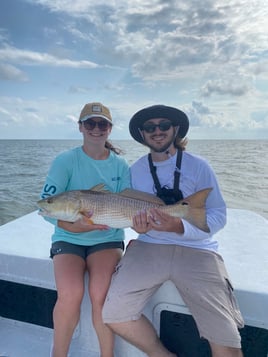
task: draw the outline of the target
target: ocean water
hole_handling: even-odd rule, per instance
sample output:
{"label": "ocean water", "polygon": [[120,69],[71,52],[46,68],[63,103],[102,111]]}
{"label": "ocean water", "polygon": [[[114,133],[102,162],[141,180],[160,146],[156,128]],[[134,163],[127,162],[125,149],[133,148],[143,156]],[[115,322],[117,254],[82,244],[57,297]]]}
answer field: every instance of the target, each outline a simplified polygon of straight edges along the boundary
{"label": "ocean water", "polygon": [[[203,156],[210,162],[217,176],[227,207],[232,208],[248,209],[257,213],[268,219],[268,141],[226,140],[192,140],[187,147],[187,151]],[[81,145],[81,141],[73,140],[0,140],[0,225],[1,225],[37,209],[36,204],[52,159],[59,153],[75,146]],[[113,141],[114,145],[124,150],[126,159],[131,163],[144,154],[148,152],[147,148],[131,140]]]}

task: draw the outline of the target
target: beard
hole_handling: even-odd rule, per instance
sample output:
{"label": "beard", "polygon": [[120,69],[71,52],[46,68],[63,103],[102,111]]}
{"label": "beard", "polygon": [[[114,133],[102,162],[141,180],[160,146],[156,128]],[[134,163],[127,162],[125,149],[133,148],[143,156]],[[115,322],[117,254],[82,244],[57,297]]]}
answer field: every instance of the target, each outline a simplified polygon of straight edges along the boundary
{"label": "beard", "polygon": [[173,136],[170,140],[161,146],[155,144],[150,141],[150,143],[147,142],[149,141],[146,141],[143,143],[153,151],[159,153],[166,152],[170,147],[173,144],[174,140]]}

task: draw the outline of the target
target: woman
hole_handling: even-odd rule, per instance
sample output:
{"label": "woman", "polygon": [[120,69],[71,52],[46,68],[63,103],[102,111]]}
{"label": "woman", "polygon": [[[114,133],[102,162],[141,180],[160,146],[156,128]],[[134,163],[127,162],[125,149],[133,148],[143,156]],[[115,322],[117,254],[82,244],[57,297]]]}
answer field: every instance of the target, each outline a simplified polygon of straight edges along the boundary
{"label": "woman", "polygon": [[[52,357],[67,357],[72,336],[80,316],[80,307],[84,293],[84,275],[87,270],[89,274],[89,281],[88,290],[92,305],[92,312],[93,324],[97,334],[99,342],[101,357],[112,357],[114,339],[111,330],[103,324],[101,312],[102,308],[114,269],[122,255],[124,234],[123,230],[110,228],[104,225],[91,224],[85,219],[81,219],[73,223],[58,220],[46,219],[55,225],[55,230],[52,236],[51,257],[53,258],[55,279],[58,296],[53,312],[54,334]],[[82,110],[79,119],[79,129],[83,136],[83,147],[77,147],[61,154],[54,160],[48,174],[41,197],[43,198],[66,191],[81,189],[89,189],[98,184],[104,183],[107,189],[113,192],[119,192],[130,186],[129,168],[125,160],[118,156],[120,150],[114,148],[107,140],[112,128],[112,119],[109,109],[100,103],[87,103]]]}

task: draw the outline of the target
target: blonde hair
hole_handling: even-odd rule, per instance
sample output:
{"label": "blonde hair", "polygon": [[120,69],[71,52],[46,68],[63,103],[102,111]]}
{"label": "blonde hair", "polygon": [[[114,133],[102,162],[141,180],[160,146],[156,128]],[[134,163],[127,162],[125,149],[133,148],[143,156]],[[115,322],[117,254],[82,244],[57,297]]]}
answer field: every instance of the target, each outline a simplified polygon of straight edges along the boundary
{"label": "blonde hair", "polygon": [[188,141],[187,137],[183,138],[181,138],[177,136],[174,141],[174,145],[177,149],[181,149],[182,151],[186,150],[186,147],[188,143]]}
{"label": "blonde hair", "polygon": [[122,149],[114,147],[113,145],[110,141],[106,141],[105,144],[105,148],[106,148],[114,152],[118,155],[122,154],[124,153]]}

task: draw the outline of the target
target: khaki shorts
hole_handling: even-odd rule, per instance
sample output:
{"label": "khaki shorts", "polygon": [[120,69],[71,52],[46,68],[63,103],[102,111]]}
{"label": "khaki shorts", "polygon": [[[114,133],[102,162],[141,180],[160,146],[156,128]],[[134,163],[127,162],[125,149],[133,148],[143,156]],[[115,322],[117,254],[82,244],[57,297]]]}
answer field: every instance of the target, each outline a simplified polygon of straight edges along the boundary
{"label": "khaki shorts", "polygon": [[103,318],[105,323],[115,323],[139,319],[146,303],[154,293],[165,281],[170,280],[175,284],[182,298],[189,309],[197,325],[201,337],[216,344],[237,348],[241,348],[241,340],[238,328],[243,327],[244,322],[238,307],[231,283],[227,274],[222,257],[214,252],[174,245],[151,244],[136,240],[130,242],[125,254],[119,263],[113,276],[111,284],[105,303],[103,311]]}

